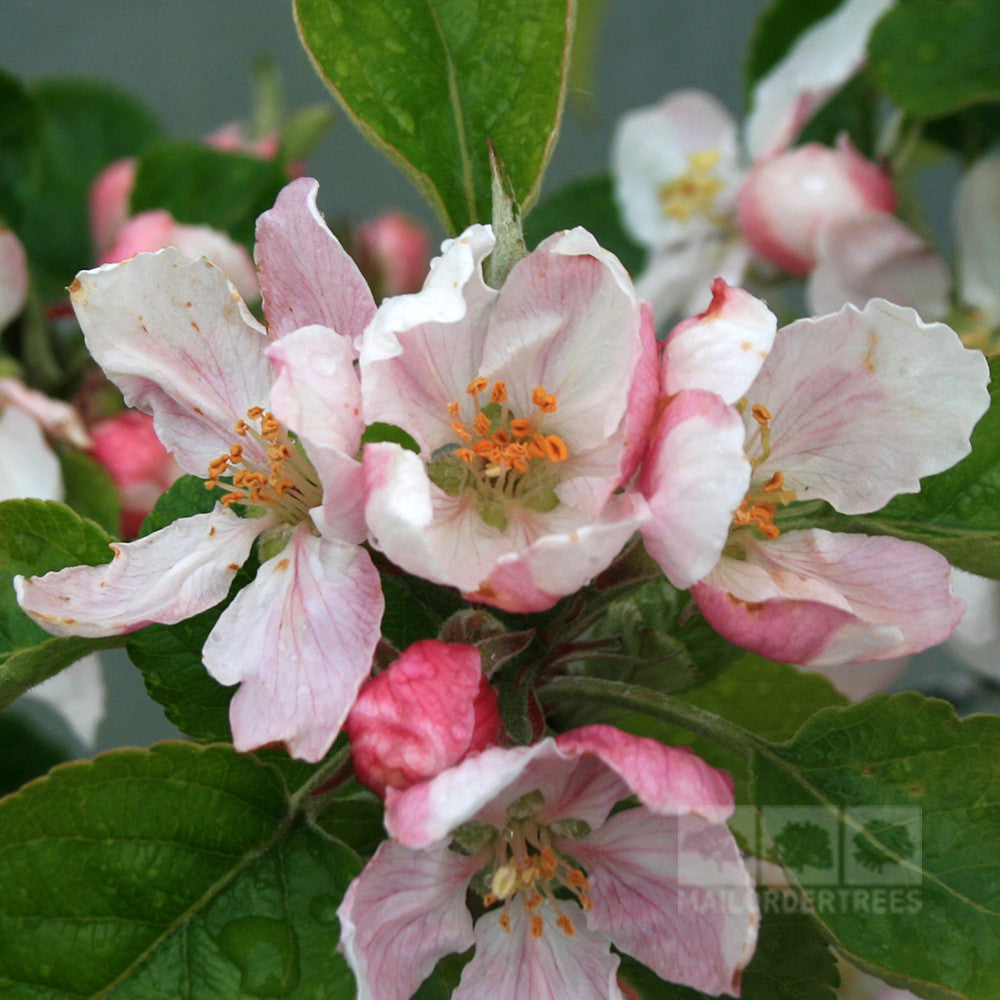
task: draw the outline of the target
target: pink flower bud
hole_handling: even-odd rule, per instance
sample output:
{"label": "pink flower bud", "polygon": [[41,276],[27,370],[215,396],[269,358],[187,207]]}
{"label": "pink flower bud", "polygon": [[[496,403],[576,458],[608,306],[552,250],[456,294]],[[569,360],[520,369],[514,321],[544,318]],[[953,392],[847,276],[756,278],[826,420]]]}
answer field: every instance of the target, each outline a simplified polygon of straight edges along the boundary
{"label": "pink flower bud", "polygon": [[122,227],[114,244],[101,260],[101,264],[121,262],[141,252],[151,252],[173,245],[184,255],[193,259],[204,256],[223,271],[246,302],[254,300],[260,293],[254,264],[246,248],[232,240],[224,233],[207,226],[184,225],[176,222],[170,213],[163,210],[150,210],[137,214]]}
{"label": "pink flower bud", "polygon": [[357,779],[384,798],[388,787],[400,790],[432,777],[476,753],[497,744],[502,728],[497,698],[482,670],[479,650],[475,646],[426,640],[412,644],[390,667],[366,683],[346,721]]}
{"label": "pink flower bud", "polygon": [[139,411],[129,410],[99,422],[91,428],[92,447],[91,454],[110,474],[119,489],[122,501],[122,535],[126,538],[135,538],[143,519],[150,511],[161,494],[169,487],[182,471],[161,443],[154,430],[152,417]]}
{"label": "pink flower bud", "polygon": [[128,220],[130,213],[130,199],[135,180],[136,161],[131,158],[116,160],[101,171],[92,184],[89,196],[89,206],[91,237],[96,256],[100,259],[113,247],[120,231]]}
{"label": "pink flower bud", "polygon": [[429,268],[430,251],[428,237],[423,228],[400,212],[388,212],[361,226],[358,234],[359,248],[358,258],[362,271],[379,298],[416,292],[420,290]]}
{"label": "pink flower bud", "polygon": [[844,220],[868,209],[890,213],[895,209],[896,197],[891,180],[885,172],[860,154],[845,136],[841,136],[836,149],[810,143],[758,162],[749,173],[740,190],[737,208],[738,223],[749,245],[756,254],[794,274],[806,274],[816,265],[818,234],[828,223]]}

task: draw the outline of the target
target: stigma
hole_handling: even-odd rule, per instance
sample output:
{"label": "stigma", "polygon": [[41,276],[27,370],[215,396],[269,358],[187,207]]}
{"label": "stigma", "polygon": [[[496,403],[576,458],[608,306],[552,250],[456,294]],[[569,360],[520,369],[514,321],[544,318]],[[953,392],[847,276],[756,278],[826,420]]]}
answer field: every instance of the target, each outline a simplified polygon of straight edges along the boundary
{"label": "stigma", "polygon": [[[249,449],[237,440],[228,451],[209,463],[205,486],[207,490],[222,489],[227,491],[219,500],[223,505],[243,504],[255,508],[268,509],[278,514],[281,520],[296,523],[306,518],[310,509],[321,504],[322,492],[315,469],[297,443],[271,412],[259,407],[251,407],[247,412],[247,420],[239,419],[233,427],[237,436],[255,441],[260,447]],[[247,451],[266,455],[266,466],[251,458]]]}

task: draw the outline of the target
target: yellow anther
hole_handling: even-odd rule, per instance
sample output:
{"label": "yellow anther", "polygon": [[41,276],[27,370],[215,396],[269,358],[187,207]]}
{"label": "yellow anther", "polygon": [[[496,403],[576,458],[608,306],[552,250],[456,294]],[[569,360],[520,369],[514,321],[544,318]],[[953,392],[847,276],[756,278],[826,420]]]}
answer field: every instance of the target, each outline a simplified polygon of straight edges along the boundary
{"label": "yellow anther", "polygon": [[472,440],[472,436],[466,429],[460,420],[455,420],[451,422],[450,426],[453,432],[460,438],[467,441]]}
{"label": "yellow anther", "polygon": [[494,385],[491,394],[491,401],[495,403],[501,403],[507,401],[507,389],[505,381],[497,381]]}
{"label": "yellow anther", "polygon": [[718,163],[721,158],[721,150],[715,149],[707,149],[694,152],[689,157],[689,164],[693,170],[706,173],[712,170]]}
{"label": "yellow anther", "polygon": [[236,433],[241,436],[246,436],[250,429],[249,425],[243,420],[241,419],[236,422],[235,427]]}
{"label": "yellow anther", "polygon": [[519,878],[517,870],[513,865],[506,864],[499,867],[494,873],[491,881],[490,890],[498,899],[508,900],[517,891]]}
{"label": "yellow anther", "polygon": [[569,450],[567,445],[561,438],[556,435],[548,435],[545,439],[545,450],[548,458],[555,462],[565,461],[569,456]]}
{"label": "yellow anther", "polygon": [[473,423],[473,430],[481,437],[485,437],[490,431],[491,425],[491,421],[483,412],[477,414]]}
{"label": "yellow anther", "polygon": [[544,922],[541,916],[537,913],[530,916],[530,932],[532,937],[536,939],[540,938],[542,936],[544,929]]}
{"label": "yellow anther", "polygon": [[505,912],[500,916],[499,921],[500,925],[505,932],[509,934],[510,932],[510,920],[509,913]]}
{"label": "yellow anther", "polygon": [[542,386],[538,386],[533,390],[532,397],[532,401],[538,408],[547,413],[554,412],[557,410],[557,397],[548,393]]}
{"label": "yellow anther", "polygon": [[246,494],[241,491],[234,491],[224,495],[220,500],[223,505],[228,506],[233,503],[242,501],[246,498]]}
{"label": "yellow anther", "polygon": [[521,418],[510,419],[509,424],[512,434],[516,437],[521,438],[525,438],[531,433],[532,423],[531,419]]}
{"label": "yellow anther", "polygon": [[784,485],[784,474],[779,470],[774,473],[769,481],[762,486],[761,491],[765,493],[777,492],[781,491]]}
{"label": "yellow anther", "polygon": [[234,443],[230,448],[229,456],[236,461],[241,459],[243,452],[243,446],[238,443]]}
{"label": "yellow anther", "polygon": [[262,407],[257,406],[247,409],[247,416],[252,420],[258,420],[263,416],[265,411]]}
{"label": "yellow anther", "polygon": [[460,415],[460,404],[457,402],[449,402],[447,405],[447,411],[450,418],[458,418]]}
{"label": "yellow anther", "polygon": [[526,910],[530,912],[538,908],[544,900],[544,898],[541,893],[534,892],[525,903]]}
{"label": "yellow anther", "polygon": [[485,389],[488,384],[488,379],[483,376],[478,376],[468,383],[466,390],[467,394],[474,397],[481,393]]}
{"label": "yellow anther", "polygon": [[483,906],[488,908],[498,902],[498,897],[492,893],[488,893],[482,897]]}
{"label": "yellow anther", "polygon": [[771,420],[773,415],[767,407],[761,404],[755,404],[751,409],[752,416],[761,426],[765,425]]}
{"label": "yellow anther", "polygon": [[566,880],[566,884],[573,888],[580,888],[586,890],[590,889],[590,884],[582,870],[578,869],[571,869],[568,874]]}
{"label": "yellow anther", "polygon": [[471,465],[475,457],[475,453],[471,450],[467,448],[460,448],[455,451],[454,455],[466,463]]}
{"label": "yellow anther", "polygon": [[572,937],[575,933],[575,929],[570,918],[567,914],[561,914],[556,922],[559,927],[567,936]]}
{"label": "yellow anther", "polygon": [[578,893],[579,902],[584,911],[590,911],[593,907],[593,902],[589,895],[585,892]]}

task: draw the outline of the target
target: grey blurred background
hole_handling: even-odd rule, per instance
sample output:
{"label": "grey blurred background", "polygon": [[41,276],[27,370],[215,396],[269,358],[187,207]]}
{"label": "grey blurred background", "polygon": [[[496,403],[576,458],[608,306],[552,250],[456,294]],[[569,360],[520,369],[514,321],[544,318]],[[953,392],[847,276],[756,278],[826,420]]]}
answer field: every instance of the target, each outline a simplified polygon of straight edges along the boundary
{"label": "grey blurred background", "polygon": [[[282,74],[288,111],[331,99],[296,36],[291,0],[74,0],[5,0],[0,11],[0,66],[30,81],[53,76],[95,77],[116,84],[145,101],[171,137],[195,139],[250,114],[252,65],[259,55],[270,58]],[[608,0],[599,25],[591,84],[571,92],[561,136],[545,180],[544,194],[573,179],[606,172],[610,135],[620,113],[655,101],[669,90],[692,87],[710,90],[738,116],[743,110],[741,79],[743,60],[752,25],[767,0]],[[342,113],[306,167],[320,182],[320,207],[331,217],[367,218],[389,207],[402,208],[440,232],[428,207],[403,175],[369,146]],[[142,745],[177,734],[144,691],[139,673],[122,654],[104,654],[109,709],[98,735],[98,750],[123,745]],[[39,721],[78,754],[84,751],[55,713],[25,700],[19,710]]]}

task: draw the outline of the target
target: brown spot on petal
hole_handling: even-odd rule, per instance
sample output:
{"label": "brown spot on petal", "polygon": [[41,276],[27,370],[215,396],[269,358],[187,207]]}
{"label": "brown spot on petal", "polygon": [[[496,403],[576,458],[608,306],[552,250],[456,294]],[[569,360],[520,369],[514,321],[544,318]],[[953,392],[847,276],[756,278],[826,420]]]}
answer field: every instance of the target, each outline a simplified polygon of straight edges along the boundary
{"label": "brown spot on petal", "polygon": [[289,568],[290,562],[288,558],[284,558],[278,562],[275,567],[276,571],[284,572]]}
{"label": "brown spot on petal", "polygon": [[751,341],[743,341],[741,344],[741,349],[746,352],[751,351],[753,346]]}
{"label": "brown spot on petal", "polygon": [[240,567],[239,564],[232,563],[227,567],[230,571],[234,572],[238,571]]}
{"label": "brown spot on petal", "polygon": [[82,289],[82,284],[79,279],[80,278],[75,278],[71,284],[68,288],[68,292],[69,292],[71,296],[78,294]]}
{"label": "brown spot on petal", "polygon": [[209,537],[211,537],[215,534],[217,529],[213,525],[210,529],[209,533]]}
{"label": "brown spot on petal", "polygon": [[193,320],[189,322],[191,326],[195,331],[200,333],[200,328],[198,324],[194,321]]}
{"label": "brown spot on petal", "polygon": [[875,369],[874,360],[874,356],[878,341],[878,335],[873,329],[869,334],[869,344],[868,349],[863,359],[863,363],[866,370],[870,373],[874,373]]}

